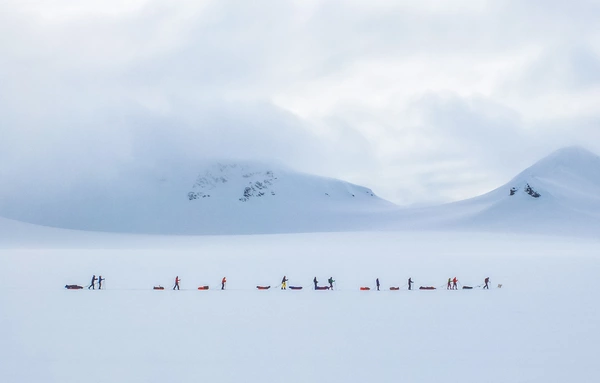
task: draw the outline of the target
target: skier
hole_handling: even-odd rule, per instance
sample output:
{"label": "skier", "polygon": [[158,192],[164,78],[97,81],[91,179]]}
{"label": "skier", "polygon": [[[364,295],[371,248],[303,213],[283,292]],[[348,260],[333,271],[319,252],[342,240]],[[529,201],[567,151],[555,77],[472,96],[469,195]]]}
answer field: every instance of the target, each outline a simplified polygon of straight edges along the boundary
{"label": "skier", "polygon": [[222,285],[221,290],[224,290],[225,289],[226,281],[227,283],[226,277],[223,277],[222,280]]}
{"label": "skier", "polygon": [[335,281],[331,276],[328,280],[329,286],[330,284],[330,289],[333,290],[333,284]]}
{"label": "skier", "polygon": [[450,278],[448,278],[447,286],[447,290],[448,290],[452,289],[451,282],[452,284],[452,279]]}
{"label": "skier", "polygon": [[91,282],[91,283],[88,287],[88,289],[93,288],[91,289],[95,289],[95,282],[97,279],[95,275],[93,275]]}
{"label": "skier", "polygon": [[412,288],[412,284],[414,283],[410,277],[409,276],[408,283],[408,290],[411,290]]}
{"label": "skier", "polygon": [[318,281],[316,277],[316,275],[313,280],[315,290],[317,290],[318,285]]}
{"label": "skier", "polygon": [[178,276],[176,276],[174,288],[173,286],[173,290],[175,290],[177,287],[177,290],[180,290],[180,288],[179,284],[180,280]]}
{"label": "skier", "polygon": [[453,289],[456,290],[457,290],[457,283],[458,281],[456,277],[454,277],[452,283],[453,281]]}
{"label": "skier", "polygon": [[281,287],[281,289],[286,290],[287,284],[288,279],[287,279],[285,275],[282,280]]}
{"label": "skier", "polygon": [[98,278],[98,283],[99,289],[102,289],[102,281],[106,280],[104,279],[106,278],[102,278],[101,274]]}
{"label": "skier", "polygon": [[490,278],[488,277],[486,277],[484,283],[485,281],[485,287],[484,285],[483,289],[488,289],[489,291],[489,287],[488,285],[490,281]]}
{"label": "skier", "polygon": [[376,280],[377,291],[380,291],[380,283],[378,277]]}

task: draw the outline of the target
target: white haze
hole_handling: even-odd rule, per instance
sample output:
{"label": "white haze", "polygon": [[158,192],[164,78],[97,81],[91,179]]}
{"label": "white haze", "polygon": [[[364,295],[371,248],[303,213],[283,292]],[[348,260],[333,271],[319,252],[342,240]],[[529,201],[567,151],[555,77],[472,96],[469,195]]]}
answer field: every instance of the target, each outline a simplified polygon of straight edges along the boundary
{"label": "white haze", "polygon": [[539,158],[564,145],[581,144],[599,152],[600,39],[596,28],[597,2],[462,1],[451,6],[442,1],[349,3],[345,1],[307,1],[267,2],[195,1],[168,3],[153,1],[57,1],[47,2],[10,0],[0,3],[0,50],[0,192],[39,188],[49,193],[62,193],[75,183],[95,182],[141,168],[170,163],[192,166],[208,157],[277,160],[299,170],[339,178],[369,187],[382,197],[400,204],[452,201],[480,194],[496,187]]}

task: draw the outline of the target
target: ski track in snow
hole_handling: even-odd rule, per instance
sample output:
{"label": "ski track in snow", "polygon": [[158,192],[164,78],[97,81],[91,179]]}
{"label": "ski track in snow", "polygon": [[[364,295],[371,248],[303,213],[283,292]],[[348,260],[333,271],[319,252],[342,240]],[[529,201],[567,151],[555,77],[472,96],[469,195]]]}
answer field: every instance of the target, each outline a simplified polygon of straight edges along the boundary
{"label": "ski track in snow", "polygon": [[[377,232],[198,237],[129,236],[63,231],[63,241],[50,241],[57,229],[36,228],[31,237],[31,246],[6,242],[0,252],[0,382],[263,382],[267,381],[306,382],[437,382],[450,380],[464,382],[592,382],[600,372],[595,351],[600,342],[597,276],[600,271],[598,240],[485,233]],[[441,286],[454,275],[463,284],[478,286],[490,275],[492,290],[448,291],[358,291],[360,285],[373,287],[378,276],[384,289],[404,285],[411,276],[417,285]],[[62,286],[73,283],[87,285],[92,274],[105,276],[107,291],[67,291]],[[339,291],[311,291],[314,275],[323,286],[329,276],[335,277]],[[282,291],[275,288],[285,274],[293,285],[303,285],[303,291]],[[170,291],[176,274],[182,279],[182,291]],[[218,290],[221,277],[228,276],[227,291]],[[256,291],[258,284],[272,285],[271,291]],[[196,286],[210,284],[210,291],[197,291]],[[150,290],[157,283],[166,287],[165,291]]]}
{"label": "ski track in snow", "polygon": [[[600,271],[600,243],[598,233],[600,210],[600,158],[580,148],[565,148],[538,162],[503,186],[481,197],[442,206],[402,210],[376,197],[369,189],[335,180],[282,171],[275,175],[242,167],[222,167],[200,175],[193,187],[184,173],[156,184],[137,174],[141,189],[119,184],[117,190],[92,189],[52,204],[42,199],[47,195],[22,196],[27,210],[8,199],[1,200],[3,214],[59,226],[122,232],[113,234],[44,227],[0,218],[0,382],[247,382],[445,382],[595,382],[600,373],[596,352],[600,339],[600,293],[596,281]],[[105,276],[105,291],[64,290],[66,283],[87,286],[92,274]],[[456,275],[462,285],[480,286],[489,275],[492,289],[446,291],[445,282]],[[330,276],[336,280],[336,291],[312,291],[312,279],[316,276],[323,286]],[[304,291],[282,291],[277,288],[284,274]],[[437,286],[437,291],[405,291],[408,277],[418,286]],[[131,235],[123,232],[198,234],[222,234],[218,236]],[[175,276],[180,276],[182,291],[171,291]],[[527,184],[542,196],[534,198],[523,191]],[[228,278],[227,291],[219,291],[222,276]],[[270,291],[256,291],[256,285],[272,285]],[[374,291],[376,278],[380,279],[383,291]],[[152,291],[154,285],[163,285],[166,291]],[[210,291],[197,291],[200,285],[210,285]],[[390,285],[403,287],[400,291],[388,291]],[[512,187],[519,189],[512,197],[507,194]],[[372,291],[359,291],[360,286],[370,286]]]}

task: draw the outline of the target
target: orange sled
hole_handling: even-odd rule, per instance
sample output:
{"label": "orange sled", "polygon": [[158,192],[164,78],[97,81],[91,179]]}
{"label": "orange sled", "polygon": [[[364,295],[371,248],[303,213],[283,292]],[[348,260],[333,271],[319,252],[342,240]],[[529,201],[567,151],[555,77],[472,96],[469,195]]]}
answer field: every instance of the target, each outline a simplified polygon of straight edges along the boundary
{"label": "orange sled", "polygon": [[257,289],[262,290],[266,290],[270,289],[271,286],[257,286],[256,285]]}
{"label": "orange sled", "polygon": [[396,291],[401,289],[398,287],[390,287],[391,292],[392,291]]}
{"label": "orange sled", "polygon": [[370,289],[370,287],[360,287],[360,290],[365,291],[371,290]]}
{"label": "orange sled", "polygon": [[205,285],[206,286],[202,286],[198,287],[198,290],[208,290],[209,288],[209,286]]}

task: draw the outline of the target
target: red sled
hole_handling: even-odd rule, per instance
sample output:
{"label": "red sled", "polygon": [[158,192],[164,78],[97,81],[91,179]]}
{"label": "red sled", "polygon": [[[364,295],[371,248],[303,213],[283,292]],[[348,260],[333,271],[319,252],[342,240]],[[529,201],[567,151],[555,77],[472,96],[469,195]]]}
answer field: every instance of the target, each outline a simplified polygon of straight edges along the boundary
{"label": "red sled", "polygon": [[392,291],[395,291],[400,290],[400,287],[390,287],[391,292]]}
{"label": "red sled", "polygon": [[271,286],[256,286],[257,289],[262,290],[266,290],[270,289]]}
{"label": "red sled", "polygon": [[83,287],[78,285],[65,285],[65,288],[71,290],[83,289]]}
{"label": "red sled", "polygon": [[164,290],[164,287],[160,286],[155,286],[154,285],[153,290]]}
{"label": "red sled", "polygon": [[300,290],[304,287],[298,286],[289,286],[289,289],[294,290]]}
{"label": "red sled", "polygon": [[328,286],[318,286],[314,289],[317,290],[328,290],[331,288]]}
{"label": "red sled", "polygon": [[360,290],[365,291],[371,290],[370,289],[370,287],[360,287]]}
{"label": "red sled", "polygon": [[429,286],[422,286],[418,288],[421,290],[435,290],[436,288],[437,287]]}
{"label": "red sled", "polygon": [[198,287],[198,290],[208,290],[209,288],[209,286],[205,285],[206,286],[202,286]]}

